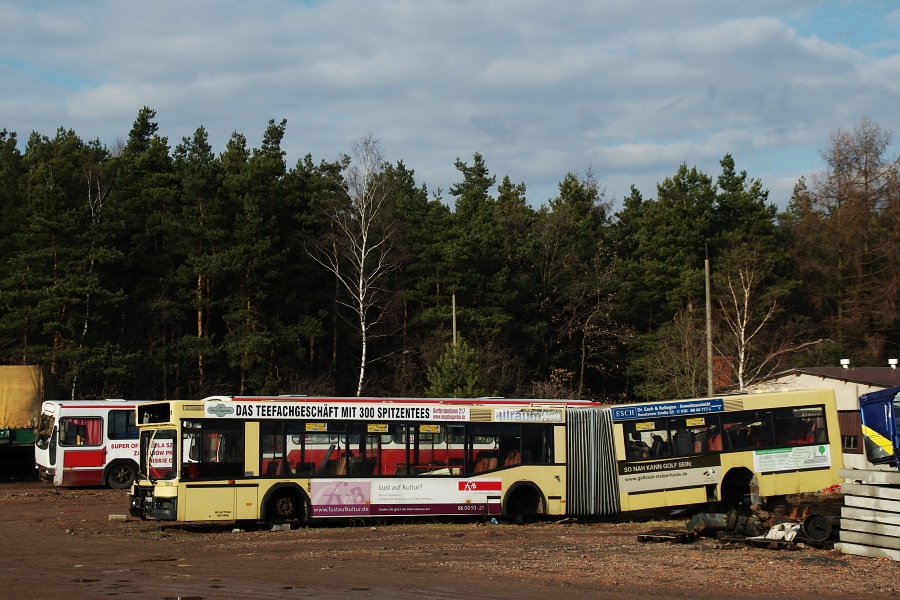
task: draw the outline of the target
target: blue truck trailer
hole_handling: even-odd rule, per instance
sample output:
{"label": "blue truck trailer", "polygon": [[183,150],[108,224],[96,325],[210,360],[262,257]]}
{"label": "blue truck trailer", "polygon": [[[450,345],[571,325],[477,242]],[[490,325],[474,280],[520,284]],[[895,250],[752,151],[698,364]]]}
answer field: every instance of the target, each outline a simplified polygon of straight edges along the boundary
{"label": "blue truck trailer", "polygon": [[889,465],[900,471],[900,439],[897,420],[900,415],[900,386],[860,395],[859,402],[865,453],[868,461],[877,465]]}

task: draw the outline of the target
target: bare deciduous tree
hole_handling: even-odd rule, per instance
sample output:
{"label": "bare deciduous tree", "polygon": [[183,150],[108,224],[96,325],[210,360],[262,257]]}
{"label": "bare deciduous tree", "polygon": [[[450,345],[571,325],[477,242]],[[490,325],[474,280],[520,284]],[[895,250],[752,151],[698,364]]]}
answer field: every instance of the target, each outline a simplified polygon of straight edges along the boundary
{"label": "bare deciduous tree", "polygon": [[634,367],[644,376],[644,381],[636,386],[635,392],[642,398],[656,400],[679,398],[698,397],[706,392],[706,357],[705,334],[702,315],[697,311],[689,308],[677,312],[673,320],[660,326],[648,340],[650,349],[634,362]]}
{"label": "bare deciduous tree", "polygon": [[819,344],[822,340],[798,342],[794,331],[783,325],[776,328],[771,326],[782,301],[790,292],[790,285],[768,285],[766,265],[762,250],[751,245],[742,245],[724,254],[719,273],[716,278],[715,295],[719,310],[715,314],[716,320],[723,324],[723,331],[718,335],[717,351],[720,355],[729,356],[739,390],[744,390],[748,385],[773,373],[780,368],[783,359],[790,354],[814,344]]}
{"label": "bare deciduous tree", "polygon": [[344,179],[343,183],[347,201],[331,207],[329,216],[332,228],[331,235],[311,252],[312,257],[335,276],[338,285],[349,297],[339,296],[338,302],[351,310],[357,319],[361,342],[357,396],[362,394],[369,359],[368,346],[374,330],[384,315],[391,295],[383,286],[388,274],[398,268],[398,263],[392,259],[392,240],[395,227],[388,214],[389,194],[382,179],[383,161],[379,140],[370,133],[363,136],[352,145],[352,157],[345,157]]}
{"label": "bare deciduous tree", "polygon": [[[891,259],[896,256],[895,237],[892,231],[893,217],[890,210],[895,202],[900,174],[900,158],[886,155],[892,141],[892,134],[867,117],[863,118],[858,126],[851,131],[839,129],[831,137],[830,146],[821,153],[827,168],[814,176],[811,194],[811,207],[817,228],[821,230],[819,251],[822,255],[815,267],[824,282],[819,293],[825,295],[825,305],[833,308],[833,314],[825,317],[831,324],[838,342],[856,347],[867,346],[871,348],[866,354],[873,358],[880,354],[897,321],[899,309],[896,300],[898,282],[897,269]],[[872,294],[873,285],[881,288],[883,292]]]}
{"label": "bare deciduous tree", "polygon": [[732,363],[738,386],[741,390],[764,369],[769,357],[756,360],[756,353],[763,328],[768,324],[775,312],[779,299],[777,295],[765,300],[761,297],[762,277],[759,256],[755,250],[741,248],[726,255],[727,267],[718,281],[716,298],[720,309],[718,313],[727,332],[718,350],[720,354],[732,357]]}
{"label": "bare deciduous tree", "polygon": [[[101,220],[101,215],[112,185],[101,166],[93,157],[87,156],[82,161],[82,183],[85,187],[85,203],[90,215],[89,227],[91,232],[96,232]],[[92,317],[92,303],[91,288],[87,287],[85,294],[84,321],[78,347],[83,348],[88,335],[89,324]],[[90,253],[88,259],[87,274],[90,278],[94,276],[98,234],[90,236]],[[72,378],[71,393],[71,399],[75,400],[78,386],[78,373],[76,369]]]}

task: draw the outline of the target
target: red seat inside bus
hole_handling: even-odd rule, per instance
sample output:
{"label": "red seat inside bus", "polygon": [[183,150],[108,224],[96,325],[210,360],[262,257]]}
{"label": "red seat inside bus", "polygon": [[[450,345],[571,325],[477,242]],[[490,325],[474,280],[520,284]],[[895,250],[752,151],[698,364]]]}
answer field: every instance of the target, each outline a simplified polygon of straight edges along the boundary
{"label": "red seat inside bus", "polygon": [[289,462],[285,460],[276,459],[268,462],[265,468],[265,474],[271,476],[283,476],[292,474],[292,470]]}
{"label": "red seat inside bus", "polygon": [[518,451],[512,451],[503,459],[503,467],[510,466],[519,464],[522,462],[521,457],[521,453]]}
{"label": "red seat inside bus", "polygon": [[498,460],[497,451],[481,451],[477,454],[475,463],[474,472],[477,473],[486,471],[496,469]]}

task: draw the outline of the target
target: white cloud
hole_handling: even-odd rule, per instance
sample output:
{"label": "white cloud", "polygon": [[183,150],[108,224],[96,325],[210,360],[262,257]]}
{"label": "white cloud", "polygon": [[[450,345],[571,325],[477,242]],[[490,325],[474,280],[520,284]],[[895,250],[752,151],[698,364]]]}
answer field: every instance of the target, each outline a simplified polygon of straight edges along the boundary
{"label": "white cloud", "polygon": [[[772,190],[771,199],[783,204],[797,178],[820,164],[817,151],[836,127],[852,127],[866,114],[887,129],[897,130],[900,116],[895,100],[900,81],[900,49],[893,34],[853,45],[815,26],[828,20],[829,6],[816,1],[739,3],[707,0],[622,3],[524,0],[460,1],[376,0],[328,0],[311,4],[277,0],[250,3],[206,0],[141,4],[115,2],[24,4],[0,1],[0,126],[26,135],[33,129],[51,135],[60,124],[107,143],[126,136],[141,106],[156,108],[160,130],[174,144],[202,124],[219,152],[235,129],[257,145],[269,119],[289,119],[284,145],[290,164],[310,152],[316,160],[333,160],[366,131],[379,137],[389,160],[403,160],[431,190],[447,190],[459,177],[452,163],[481,151],[492,174],[525,183],[536,205],[555,195],[565,173],[592,167],[610,196],[622,198],[633,183],[647,196],[683,162],[717,176],[722,155],[733,153],[738,166]],[[840,13],[842,26],[852,31],[875,30],[874,24],[847,22],[848,13]],[[896,23],[898,10],[877,16]]]}

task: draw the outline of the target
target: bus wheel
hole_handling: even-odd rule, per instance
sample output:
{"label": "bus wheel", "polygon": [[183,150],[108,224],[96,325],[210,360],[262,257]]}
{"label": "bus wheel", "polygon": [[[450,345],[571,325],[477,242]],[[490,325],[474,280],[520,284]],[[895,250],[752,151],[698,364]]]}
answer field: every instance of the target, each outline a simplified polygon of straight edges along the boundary
{"label": "bus wheel", "polygon": [[135,480],[136,476],[136,471],[134,467],[127,463],[118,463],[110,468],[106,477],[106,483],[108,487],[115,489],[126,489],[131,487]]}
{"label": "bus wheel", "polygon": [[268,521],[281,521],[302,519],[304,512],[304,502],[297,492],[285,490],[276,492],[268,501],[266,515]]}

